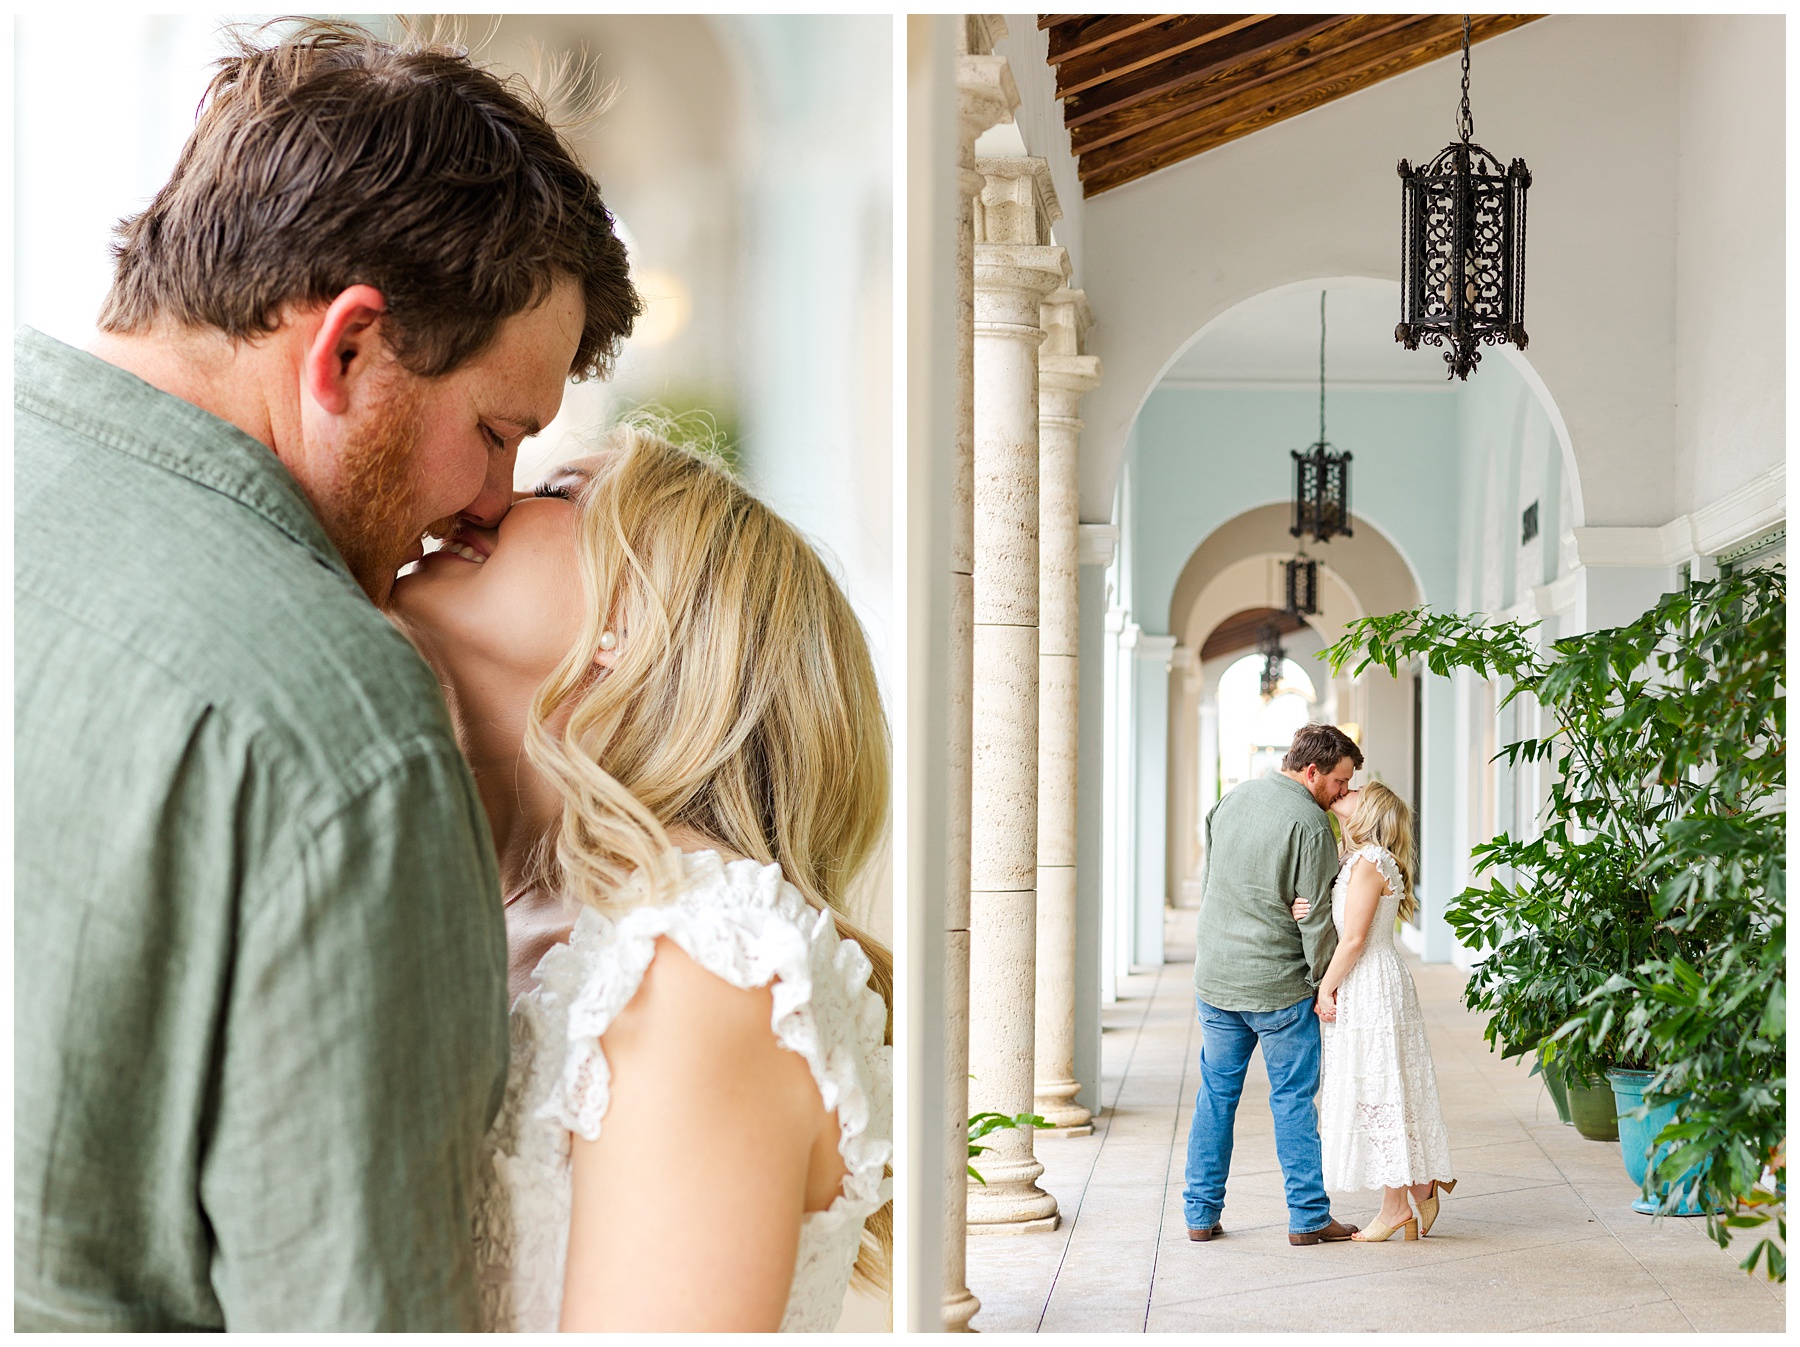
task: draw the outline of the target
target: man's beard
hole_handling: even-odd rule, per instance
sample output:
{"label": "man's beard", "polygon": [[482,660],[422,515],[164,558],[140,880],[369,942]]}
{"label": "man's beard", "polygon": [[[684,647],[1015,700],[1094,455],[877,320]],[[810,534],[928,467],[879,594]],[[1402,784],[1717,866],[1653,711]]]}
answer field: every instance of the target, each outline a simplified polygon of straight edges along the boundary
{"label": "man's beard", "polygon": [[352,432],[342,448],[342,483],[329,500],[317,502],[323,525],[361,588],[377,606],[385,606],[398,571],[421,536],[416,513],[416,452],[423,433],[418,414],[420,398],[409,382],[397,379],[381,406],[364,425]]}

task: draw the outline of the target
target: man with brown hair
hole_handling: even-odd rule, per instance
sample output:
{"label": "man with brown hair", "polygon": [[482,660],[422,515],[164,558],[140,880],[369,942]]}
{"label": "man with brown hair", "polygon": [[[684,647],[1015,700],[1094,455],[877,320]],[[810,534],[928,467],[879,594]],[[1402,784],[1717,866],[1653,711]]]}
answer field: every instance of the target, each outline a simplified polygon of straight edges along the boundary
{"label": "man with brown hair", "polygon": [[[1334,1220],[1324,1186],[1315,1097],[1319,1088],[1322,1037],[1313,1009],[1313,993],[1337,945],[1329,895],[1338,869],[1338,853],[1326,811],[1345,794],[1364,757],[1355,742],[1335,726],[1309,723],[1296,733],[1279,771],[1235,787],[1208,812],[1194,982],[1202,1035],[1201,1076],[1189,1138],[1184,1203],[1190,1240],[1205,1242],[1220,1234],[1235,1116],[1251,1054],[1260,1044],[1268,1074],[1277,1153],[1284,1177],[1291,1245],[1347,1240],[1357,1228]],[[1299,897],[1310,902],[1310,911],[1297,923],[1292,910]]]}
{"label": "man with brown hair", "polygon": [[506,1081],[506,943],[490,829],[432,673],[379,610],[399,568],[460,517],[491,527],[507,511],[518,442],[555,417],[568,377],[605,373],[640,306],[600,191],[529,94],[441,45],[384,43],[354,26],[304,22],[273,42],[243,41],[222,63],[173,176],[143,213],[119,225],[116,278],[88,353],[24,329],[16,339],[15,1328],[26,1329],[474,1329],[470,1199],[481,1143]]}

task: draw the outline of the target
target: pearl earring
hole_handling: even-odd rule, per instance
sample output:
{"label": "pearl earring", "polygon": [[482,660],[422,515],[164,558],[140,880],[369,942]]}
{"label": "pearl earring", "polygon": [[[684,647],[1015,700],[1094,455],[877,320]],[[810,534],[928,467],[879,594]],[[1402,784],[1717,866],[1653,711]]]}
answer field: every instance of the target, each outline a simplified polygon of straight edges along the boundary
{"label": "pearl earring", "polygon": [[605,630],[600,635],[598,644],[600,649],[604,651],[610,651],[616,648],[618,641],[616,634],[610,630]]}

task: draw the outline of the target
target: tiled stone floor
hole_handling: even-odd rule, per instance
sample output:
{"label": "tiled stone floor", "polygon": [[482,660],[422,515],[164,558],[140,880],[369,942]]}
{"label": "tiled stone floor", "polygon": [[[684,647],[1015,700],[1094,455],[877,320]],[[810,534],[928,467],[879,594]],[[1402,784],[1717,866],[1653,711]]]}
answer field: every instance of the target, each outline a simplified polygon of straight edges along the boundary
{"label": "tiled stone floor", "polygon": [[[1614,1144],[1588,1141],[1560,1122],[1539,1081],[1515,1061],[1502,1061],[1481,1039],[1481,1021],[1461,1006],[1462,973],[1408,958],[1426,1015],[1458,1182],[1427,1240],[1290,1247],[1260,1053],[1254,1058],[1239,1113],[1222,1237],[1204,1245],[1187,1241],[1181,1201],[1186,1139],[1196,1086],[1199,1041],[1192,1008],[1190,974],[1193,912],[1183,912],[1170,933],[1171,963],[1133,977],[1104,1017],[1102,1111],[1092,1137],[1040,1140],[1044,1187],[1059,1199],[1063,1221],[1054,1233],[968,1240],[968,1283],[983,1305],[973,1326],[985,1332],[1074,1331],[1783,1331],[1785,1289],[1744,1275],[1735,1264],[1749,1250],[1723,1252],[1709,1241],[1701,1219],[1654,1220],[1629,1210],[1635,1193]],[[1375,1194],[1334,1194],[1334,1214],[1365,1225],[1380,1201]]]}

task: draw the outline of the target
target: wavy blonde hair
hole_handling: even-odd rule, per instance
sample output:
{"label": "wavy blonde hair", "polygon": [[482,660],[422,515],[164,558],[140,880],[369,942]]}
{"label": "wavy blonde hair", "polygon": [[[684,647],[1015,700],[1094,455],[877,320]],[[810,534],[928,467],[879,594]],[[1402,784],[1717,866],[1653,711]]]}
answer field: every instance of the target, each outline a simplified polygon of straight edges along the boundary
{"label": "wavy blonde hair", "polygon": [[[849,915],[856,892],[884,844],[889,798],[889,732],[865,635],[839,585],[806,539],[714,461],[640,425],[625,424],[610,433],[599,469],[580,495],[580,564],[590,601],[579,640],[532,700],[525,738],[527,757],[562,793],[562,818],[539,852],[536,878],[604,912],[670,899],[681,881],[680,862],[668,830],[684,827],[740,856],[775,865],[814,907],[830,910],[841,934],[857,941],[874,965],[870,980],[892,1013],[892,956]],[[891,1202],[870,1219],[855,1269],[863,1283],[886,1286],[893,1238]],[[604,674],[593,664],[603,630],[618,632],[617,662]]]}
{"label": "wavy blonde hair", "polygon": [[1402,879],[1399,914],[1402,920],[1413,921],[1419,912],[1415,889],[1416,860],[1411,810],[1398,795],[1380,782],[1371,781],[1364,786],[1352,815],[1345,827],[1346,838],[1353,846],[1374,843],[1383,847],[1394,857]]}

